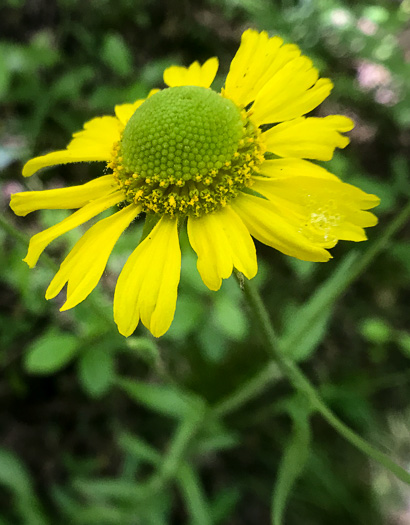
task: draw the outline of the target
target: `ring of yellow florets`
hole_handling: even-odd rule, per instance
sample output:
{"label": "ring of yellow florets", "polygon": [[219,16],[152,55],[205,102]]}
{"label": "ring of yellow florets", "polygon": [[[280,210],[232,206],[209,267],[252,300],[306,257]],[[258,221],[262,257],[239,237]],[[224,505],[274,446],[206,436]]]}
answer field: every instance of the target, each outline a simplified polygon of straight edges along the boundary
{"label": "ring of yellow florets", "polygon": [[191,86],[183,86],[164,90],[147,99],[135,112],[125,127],[120,141],[114,146],[113,159],[108,165],[112,170],[119,184],[124,191],[126,201],[141,205],[143,211],[174,216],[192,215],[198,217],[222,208],[244,188],[250,186],[252,175],[264,158],[263,144],[258,140],[260,132],[248,119],[246,111],[240,109],[231,101],[209,89]]}

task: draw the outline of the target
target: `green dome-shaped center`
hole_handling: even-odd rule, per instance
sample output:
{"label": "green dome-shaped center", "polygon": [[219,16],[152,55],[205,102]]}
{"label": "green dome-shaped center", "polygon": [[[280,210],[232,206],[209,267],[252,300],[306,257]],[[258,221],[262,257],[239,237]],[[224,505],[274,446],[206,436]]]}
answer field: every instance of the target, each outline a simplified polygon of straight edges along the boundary
{"label": "green dome-shaped center", "polygon": [[243,134],[243,123],[240,112],[234,103],[209,89],[192,86],[182,86],[162,90],[146,100],[135,112],[128,122],[124,130],[120,146],[123,167],[127,172],[135,174],[139,177],[153,177],[165,181],[192,180],[199,175],[205,175],[213,170],[219,170],[225,163],[230,161],[237,150]]}
{"label": "green dome-shaped center", "polygon": [[200,216],[223,208],[245,188],[251,185],[253,174],[264,160],[265,145],[259,138],[260,130],[250,120],[246,110],[238,108],[232,101],[206,88],[191,86],[183,86],[165,89],[148,98],[134,113],[123,130],[120,141],[115,145],[112,158],[108,164],[124,194],[126,201],[140,206],[143,212],[173,217]]}

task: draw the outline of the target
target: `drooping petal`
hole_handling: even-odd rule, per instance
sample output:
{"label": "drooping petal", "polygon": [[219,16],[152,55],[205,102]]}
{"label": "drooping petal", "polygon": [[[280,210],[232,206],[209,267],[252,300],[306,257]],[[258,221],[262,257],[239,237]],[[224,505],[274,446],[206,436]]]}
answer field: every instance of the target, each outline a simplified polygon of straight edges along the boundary
{"label": "drooping petal", "polygon": [[205,215],[200,218],[189,217],[187,227],[190,244],[198,256],[197,267],[203,281],[210,290],[217,290],[221,287],[222,279],[230,277],[234,267],[241,272],[249,279],[253,278],[257,272],[257,264],[255,246],[247,229],[239,217],[230,206],[226,207],[216,212]]}
{"label": "drooping petal", "polygon": [[295,45],[289,44],[283,45],[283,40],[277,36],[269,38],[266,32],[259,33],[255,30],[249,29],[243,33],[240,46],[234,58],[231,63],[229,72],[227,76],[225,84],[224,95],[233,100],[236,104],[245,106],[254,100],[256,96],[269,79],[287,63],[300,55],[302,51]]}
{"label": "drooping petal", "polygon": [[209,59],[201,66],[197,61],[191,64],[188,68],[180,66],[171,66],[164,71],[164,81],[169,87],[186,86],[197,86],[207,88],[209,88],[213,81],[217,72],[219,63],[217,58],[215,57]]}
{"label": "drooping petal", "polygon": [[[339,180],[335,175],[329,172],[324,168],[306,160],[290,158],[283,159],[265,160],[259,169],[260,173],[266,177],[279,178],[285,178],[301,176]],[[253,178],[256,180],[262,178],[257,176]]]}
{"label": "drooping petal", "polygon": [[340,133],[350,131],[354,126],[352,120],[344,116],[338,115],[333,115],[323,118],[318,118],[312,117],[308,118],[302,117],[276,125],[261,135],[268,150],[279,156],[284,157],[303,158],[314,159],[326,161],[332,159],[335,147],[343,148],[349,143],[349,139]]}
{"label": "drooping petal", "polygon": [[108,161],[111,157],[114,144],[120,139],[121,125],[120,121],[116,117],[106,116],[95,118],[85,124],[83,130],[73,134],[73,138],[65,150],[56,151],[43,156],[36,157],[28,161],[23,168],[23,176],[28,177],[32,175],[39,170],[45,167],[68,163],[96,161]]}
{"label": "drooping petal", "polygon": [[280,122],[297,118],[311,111],[319,105],[331,92],[333,85],[329,79],[323,78],[317,80],[317,70],[312,67],[310,60],[305,57],[299,57],[287,64],[270,80],[258,94],[252,107],[252,120],[258,125]]}
{"label": "drooping petal", "polygon": [[299,231],[319,245],[328,242],[335,244],[338,240],[362,241],[367,239],[363,228],[375,225],[378,219],[371,213],[365,210],[377,206],[380,201],[378,197],[366,193],[356,187],[337,180],[308,177],[293,177],[295,178],[257,180],[252,188],[269,199],[284,219],[299,226]]}
{"label": "drooping petal", "polygon": [[63,311],[72,308],[84,300],[92,291],[98,283],[105,269],[109,257],[115,244],[120,236],[140,211],[140,206],[130,205],[111,216],[101,220],[91,227],[77,242],[61,265],[57,273],[51,282],[46,292],[46,299],[50,299],[56,296],[67,282],[67,300],[60,310]]}
{"label": "drooping petal", "polygon": [[181,253],[179,243],[177,221],[163,216],[148,236],[141,242],[128,259],[118,279],[114,297],[114,319],[121,334],[127,337],[133,333],[141,319],[142,323],[148,328],[155,337],[163,335],[168,329],[174,317],[181,266]]}
{"label": "drooping petal", "polygon": [[320,262],[328,261],[331,257],[330,253],[321,246],[317,245],[298,231],[297,226],[282,216],[279,210],[273,206],[270,201],[255,196],[242,193],[230,204],[233,208],[240,216],[251,235],[263,243],[273,247],[285,254],[295,257],[302,260]]}
{"label": "drooping petal", "polygon": [[53,240],[67,232],[84,223],[97,215],[103,211],[117,204],[123,200],[124,196],[122,192],[118,191],[108,195],[101,197],[90,202],[59,223],[33,236],[30,240],[27,256],[23,259],[32,269],[36,264],[39,257],[44,250]]}
{"label": "drooping petal", "polygon": [[[115,106],[115,112],[116,116],[124,127],[137,108],[141,106],[146,99],[140,99],[132,103],[128,103]],[[150,98],[151,96],[159,91],[159,89],[152,89],[149,93],[147,98]]]}
{"label": "drooping petal", "polygon": [[39,191],[29,191],[13,194],[11,196],[10,206],[16,215],[23,216],[34,211],[42,209],[73,209],[82,207],[89,202],[112,192],[119,187],[113,175],[105,175],[82,185],[65,188]]}

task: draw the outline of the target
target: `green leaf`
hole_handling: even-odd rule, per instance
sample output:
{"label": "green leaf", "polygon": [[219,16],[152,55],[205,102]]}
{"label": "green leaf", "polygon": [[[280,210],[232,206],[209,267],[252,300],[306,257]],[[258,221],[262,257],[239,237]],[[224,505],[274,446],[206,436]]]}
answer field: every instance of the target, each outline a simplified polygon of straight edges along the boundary
{"label": "green leaf", "polygon": [[400,332],[397,336],[397,342],[402,352],[406,357],[410,357],[410,333],[404,332]]}
{"label": "green leaf", "polygon": [[209,506],[206,499],[203,488],[200,481],[200,478],[197,473],[188,463],[184,463],[178,470],[177,479],[180,490],[182,493],[189,512],[191,516],[191,521],[192,525],[210,525],[214,522],[211,519]]}
{"label": "green leaf", "polygon": [[124,433],[119,437],[119,441],[118,443],[121,448],[140,461],[148,462],[148,463],[156,465],[160,463],[161,459],[161,455],[149,444],[139,437],[128,433]]}
{"label": "green leaf", "polygon": [[78,370],[81,383],[84,389],[91,397],[98,398],[105,394],[113,382],[115,375],[115,364],[113,356],[104,346],[95,346],[88,349],[82,354],[78,362]]}
{"label": "green leaf", "polygon": [[[322,314],[316,318],[315,322],[313,322],[309,330],[305,333],[304,337],[300,339],[296,345],[289,349],[289,355],[298,362],[306,359],[313,354],[318,346],[324,338],[333,312],[333,308],[328,308],[322,312]],[[289,338],[292,329],[286,329],[286,334]],[[289,322],[293,327],[293,317],[289,317]]]}
{"label": "green leaf", "polygon": [[132,72],[132,62],[131,55],[127,47],[123,38],[118,34],[111,34],[107,35],[103,44],[102,53],[102,57],[105,63],[116,73],[121,76],[126,76]]}
{"label": "green leaf", "polygon": [[11,452],[5,449],[0,449],[0,484],[4,485],[17,494],[32,495],[33,491],[31,478],[24,464]]}
{"label": "green leaf", "polygon": [[240,437],[232,433],[225,432],[201,439],[198,439],[195,448],[196,453],[203,455],[222,450],[230,449],[239,445],[240,443]]}
{"label": "green leaf", "polygon": [[[309,418],[309,412],[298,407],[291,410],[291,414],[293,421],[292,435],[286,447],[282,457],[274,489],[272,503],[272,523],[276,525],[281,525],[288,500],[295,483],[302,473],[309,455],[311,436]],[[296,397],[300,400],[299,396]]]}
{"label": "green leaf", "polygon": [[46,525],[47,521],[44,516],[38,499],[34,492],[31,477],[27,469],[17,456],[5,449],[0,449],[0,485],[4,485],[12,492],[15,497],[14,505],[17,512],[23,519],[24,525]]}
{"label": "green leaf", "polygon": [[380,344],[386,343],[390,341],[393,336],[393,332],[391,328],[383,319],[375,318],[368,318],[361,323],[360,327],[360,331],[363,336],[369,341],[373,343]]}
{"label": "green leaf", "polygon": [[148,408],[154,411],[164,415],[179,419],[183,419],[189,416],[204,404],[198,396],[176,388],[177,387],[145,383],[133,380],[123,379],[117,380],[117,385],[121,388],[135,401],[144,405]]}
{"label": "green leaf", "polygon": [[72,334],[61,332],[53,328],[38,338],[30,345],[24,361],[24,366],[28,373],[43,375],[51,374],[61,369],[71,361],[77,353],[80,341]]}
{"label": "green leaf", "polygon": [[86,83],[90,81],[94,78],[95,72],[93,68],[89,66],[84,66],[67,72],[58,78],[52,87],[50,93],[54,100],[74,100],[81,97],[81,91]]}
{"label": "green leaf", "polygon": [[137,484],[133,481],[127,481],[117,478],[107,478],[102,477],[94,479],[85,479],[79,478],[73,481],[73,487],[87,496],[97,499],[110,499],[112,498],[120,501],[133,500],[137,493]]}

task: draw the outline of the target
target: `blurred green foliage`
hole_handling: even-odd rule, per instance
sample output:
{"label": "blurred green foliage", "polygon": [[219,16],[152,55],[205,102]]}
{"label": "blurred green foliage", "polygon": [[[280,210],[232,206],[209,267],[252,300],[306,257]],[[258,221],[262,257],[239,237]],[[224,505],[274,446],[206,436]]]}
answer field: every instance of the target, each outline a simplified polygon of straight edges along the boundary
{"label": "blurred green foliage", "polygon": [[[126,0],[3,0],[0,9],[0,156],[2,213],[12,226],[0,232],[1,293],[0,298],[0,397],[3,409],[0,436],[0,525],[68,523],[76,525],[246,524],[269,523],[272,511],[276,523],[324,525],[404,523],[409,490],[345,442],[290,388],[268,356],[235,279],[226,280],[218,293],[209,292],[196,272],[196,260],[186,238],[182,237],[183,262],[176,316],[170,331],[157,342],[142,328],[126,340],[118,334],[111,315],[112,286],[124,262],[142,233],[138,226],[128,230],[117,243],[102,282],[85,303],[68,312],[58,313],[59,299],[47,303],[43,295],[59,261],[82,233],[72,231],[54,243],[33,271],[22,262],[28,241],[20,232],[34,233],[61,220],[66,212],[44,211],[22,221],[8,210],[9,195],[24,188],[39,189],[83,182],[102,172],[101,164],[60,166],[23,182],[21,164],[31,156],[63,147],[87,119],[113,111],[113,105],[144,97],[152,87],[162,87],[162,69],[175,62],[184,65],[218,55],[221,68],[215,84],[220,87],[245,27],[265,29],[299,45],[336,84],[332,95],[320,109],[321,114],[337,112],[351,116],[356,122],[351,145],[327,165],[342,178],[380,196],[379,227],[370,232],[372,247],[409,197],[410,95],[410,1],[354,1],[344,0],[204,0],[189,2]],[[342,242],[334,251],[334,260],[326,265],[299,262],[259,245],[259,272],[256,279],[289,356],[300,362],[320,390],[323,398],[343,420],[402,465],[408,465],[410,417],[408,397],[410,247],[407,230],[387,241],[386,248],[355,275],[369,246],[354,247]]]}

